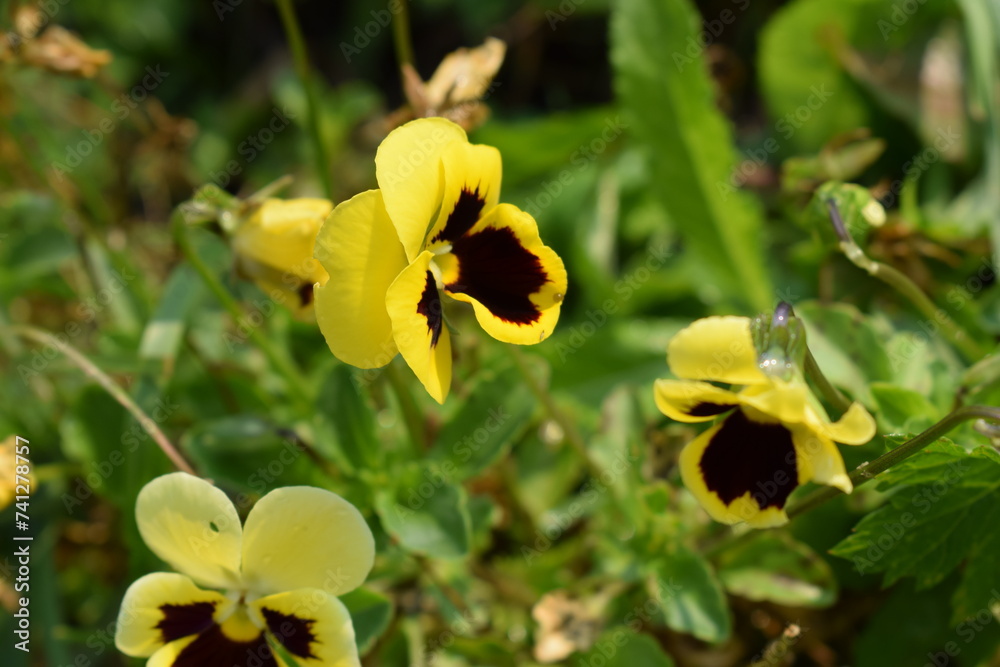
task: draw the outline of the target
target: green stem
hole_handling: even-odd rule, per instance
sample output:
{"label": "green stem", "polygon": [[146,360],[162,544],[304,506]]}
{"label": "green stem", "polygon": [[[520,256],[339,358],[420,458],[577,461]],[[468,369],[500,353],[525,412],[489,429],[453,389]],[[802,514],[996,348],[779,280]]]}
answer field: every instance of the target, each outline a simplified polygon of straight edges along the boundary
{"label": "green stem", "polygon": [[807,375],[813,382],[829,403],[842,413],[845,413],[850,407],[852,403],[830,382],[822,372],[811,351],[807,349],[805,363],[805,370]]}
{"label": "green stem", "polygon": [[410,26],[407,0],[399,0],[399,9],[392,21],[393,27],[393,36],[398,65],[401,69],[406,65],[413,67],[415,62],[414,54],[410,34]]}
{"label": "green stem", "polygon": [[93,379],[130,413],[178,469],[193,475],[198,475],[195,471],[172,444],[153,419],[148,416],[132,399],[129,395],[106,374],[74,347],[60,340],[46,331],[35,327],[22,325],[9,325],[7,330],[18,335],[55,348],[61,352],[87,375]]}
{"label": "green stem", "polygon": [[966,358],[970,362],[975,362],[985,356],[985,351],[942,309],[938,308],[928,296],[907,276],[889,265],[870,259],[855,242],[848,231],[834,200],[830,198],[827,203],[832,223],[840,241],[840,248],[851,262],[871,275],[887,284],[905,297],[930,321],[937,324],[948,339]]}
{"label": "green stem", "polygon": [[584,440],[575,423],[560,409],[551,395],[541,383],[535,377],[523,353],[517,345],[504,345],[509,351],[516,366],[530,390],[541,403],[549,416],[561,429],[566,440],[581,458],[593,477],[599,478],[603,470],[600,464],[592,458]]}
{"label": "green stem", "polygon": [[425,444],[425,431],[422,417],[418,406],[398,367],[393,361],[385,367],[385,375],[398,401],[405,425],[414,450],[418,455],[423,451]]}
{"label": "green stem", "polygon": [[[188,226],[180,212],[175,212],[172,222],[176,241],[183,255],[223,306],[228,311],[234,322],[239,322],[243,316],[241,307],[197,253],[188,235]],[[249,336],[268,359],[272,366],[285,378],[290,394],[307,414],[312,410],[312,403],[305,379],[298,370],[272,343],[257,327],[249,327]]]}
{"label": "green stem", "polygon": [[[1000,408],[978,405],[960,407],[929,428],[912,439],[878,458],[869,464],[858,468],[850,474],[850,479],[856,488],[893,466],[915,454],[965,421],[976,419],[984,419],[1000,423]],[[802,514],[841,494],[840,490],[834,487],[827,487],[818,490],[797,503],[787,511],[789,519]]]}
{"label": "green stem", "polygon": [[318,175],[323,182],[324,190],[328,199],[333,200],[332,180],[329,161],[320,125],[319,106],[303,37],[291,0],[276,0],[283,25],[292,53],[296,71],[305,93],[308,107],[308,125],[313,138],[315,157]]}

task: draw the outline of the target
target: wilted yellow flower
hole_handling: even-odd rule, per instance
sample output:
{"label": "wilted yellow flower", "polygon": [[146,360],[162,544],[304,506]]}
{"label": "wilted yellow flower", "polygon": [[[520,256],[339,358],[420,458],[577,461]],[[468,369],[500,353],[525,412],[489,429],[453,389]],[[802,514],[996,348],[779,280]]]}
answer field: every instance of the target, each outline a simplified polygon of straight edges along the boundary
{"label": "wilted yellow flower", "polygon": [[269,641],[279,644],[303,667],[341,667],[360,666],[351,617],[337,596],[353,590],[364,581],[374,562],[374,538],[363,517],[353,505],[332,492],[310,487],[286,487],[269,492],[252,509],[242,527],[236,509],[223,492],[202,479],[180,472],[153,479],[138,495],[135,514],[142,538],[153,552],[180,573],[153,573],[136,580],[125,593],[114,639],[119,651],[134,657],[149,657],[149,667],[284,667],[287,663],[269,647]]}
{"label": "wilted yellow flower", "polygon": [[333,208],[332,203],[324,199],[300,198],[291,200],[267,199],[254,209],[251,215],[234,230],[232,244],[236,255],[237,269],[240,274],[252,280],[275,300],[286,300],[293,311],[301,313],[312,306],[314,285],[323,284],[328,280],[328,273],[313,256],[313,247],[321,225]]}
{"label": "wilted yellow flower", "polygon": [[[17,438],[14,434],[0,442],[0,510],[4,509],[14,501],[16,495],[25,495],[17,491],[17,461],[16,456]],[[28,480],[27,488],[32,491],[34,484],[34,478],[29,469],[28,474],[20,476]],[[23,459],[21,465],[25,465]]]}
{"label": "wilted yellow flower", "polygon": [[556,324],[567,287],[567,275],[560,256],[542,243],[534,218],[511,204],[500,204],[501,157],[494,147],[470,144],[462,127],[441,118],[418,119],[391,132],[376,154],[376,176],[380,189],[367,191],[337,206],[320,231],[314,251],[332,279],[316,291],[316,319],[332,351],[341,360],[363,369],[385,366],[399,351],[435,401],[444,402],[451,383],[451,341],[443,310],[441,292],[453,299],[470,303],[481,326],[498,341],[519,344],[535,344],[550,336]]}
{"label": "wilted yellow flower", "polygon": [[[696,321],[675,336],[668,345],[668,366],[680,380],[658,380],[655,384],[655,400],[660,410],[671,419],[691,423],[709,421],[722,414],[727,416],[686,445],[680,456],[681,474],[685,484],[715,521],[732,524],[744,521],[757,528],[779,525],[788,521],[784,506],[793,490],[808,481],[834,486],[849,494],[853,487],[835,442],[856,445],[867,443],[875,435],[875,421],[860,403],[853,403],[839,421],[831,423],[817,403],[801,377],[783,378],[767,372],[767,363],[762,367],[751,334],[751,319],[740,317],[710,317]],[[720,388],[709,381],[743,386],[738,390]]]}

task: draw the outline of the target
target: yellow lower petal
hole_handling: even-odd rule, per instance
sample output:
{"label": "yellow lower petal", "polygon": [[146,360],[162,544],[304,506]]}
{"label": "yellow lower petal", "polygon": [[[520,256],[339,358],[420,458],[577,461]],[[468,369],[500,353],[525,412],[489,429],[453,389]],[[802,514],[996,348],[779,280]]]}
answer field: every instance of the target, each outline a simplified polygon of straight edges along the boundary
{"label": "yellow lower petal", "polygon": [[392,320],[393,336],[401,354],[431,396],[440,403],[444,402],[450,387],[452,367],[450,334],[444,322],[441,299],[434,276],[430,268],[433,254],[425,250],[417,259],[401,272],[390,288],[386,298],[386,306]]}
{"label": "yellow lower petal", "polygon": [[305,587],[320,589],[334,595],[346,593],[360,585],[368,575],[374,561],[374,538],[364,518],[353,505],[333,492],[311,487],[283,487],[266,494],[248,514],[244,530],[242,569],[244,585],[260,593],[271,593]]}
{"label": "yellow lower petal", "polygon": [[208,482],[187,473],[179,472],[158,477],[144,486],[136,500],[136,517],[139,531],[148,547],[159,557],[178,571],[188,575],[196,582],[211,588],[224,589],[235,588],[239,583],[239,576],[242,529],[236,509],[225,493]]}
{"label": "yellow lower petal", "polygon": [[756,384],[766,382],[767,378],[758,365],[758,353],[754,345],[750,329],[750,319],[745,317],[726,316],[705,318],[696,321],[676,334],[668,345],[668,364],[673,374],[680,378],[699,380],[710,380],[735,384]]}
{"label": "yellow lower petal", "polygon": [[278,594],[259,599],[250,605],[250,612],[257,622],[267,628],[268,633],[288,651],[299,665],[306,667],[356,667],[360,665],[351,616],[345,606],[335,597],[321,590],[306,588]]}
{"label": "yellow lower petal", "polygon": [[136,580],[127,590],[122,602],[116,627],[115,644],[121,652],[134,657],[147,657],[172,642],[202,632],[231,610],[233,603],[218,592],[200,589],[186,576],[173,573],[153,573]]}
{"label": "yellow lower petal", "polygon": [[386,308],[387,290],[406,265],[405,254],[386,212],[380,191],[372,190],[360,194],[336,207],[321,229],[315,245],[316,256],[329,273],[330,279],[315,291],[315,309],[317,322],[332,352],[338,359],[360,368],[376,368],[384,366],[396,356],[397,348],[392,336],[392,323]]}
{"label": "yellow lower petal", "polygon": [[526,345],[538,343],[546,339],[554,330],[567,289],[567,274],[561,258],[541,241],[535,220],[528,214],[509,204],[500,204],[487,213],[467,234],[452,243],[451,253],[442,257],[439,262],[446,291],[453,298],[471,303],[480,324],[492,337],[504,342]]}
{"label": "yellow lower petal", "polygon": [[676,380],[657,380],[654,384],[654,399],[659,410],[668,417],[677,421],[692,423],[708,421],[738,406],[740,402],[739,397],[732,392],[705,382]]}

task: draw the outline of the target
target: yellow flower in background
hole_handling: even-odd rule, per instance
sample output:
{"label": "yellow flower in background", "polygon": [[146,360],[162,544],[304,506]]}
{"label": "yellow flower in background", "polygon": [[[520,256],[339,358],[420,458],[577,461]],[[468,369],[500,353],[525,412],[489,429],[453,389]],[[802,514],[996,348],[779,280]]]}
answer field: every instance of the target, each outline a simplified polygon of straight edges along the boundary
{"label": "yellow flower in background", "polygon": [[370,572],[374,557],[374,536],[355,506],[331,492],[311,487],[286,487],[269,492],[252,508],[242,528],[236,508],[222,491],[201,479],[182,472],[155,478],[139,494],[136,506],[137,523],[143,539],[152,551],[180,573],[152,573],[135,581],[124,595],[115,638],[117,649],[132,657],[149,657],[149,667],[282,667],[287,664],[269,647],[268,641],[278,643],[302,666],[346,667],[360,665],[351,617],[337,597],[358,587]]}
{"label": "yellow flower in background", "polygon": [[511,204],[500,204],[501,156],[494,147],[470,144],[463,129],[442,117],[415,120],[389,133],[376,154],[376,176],[380,189],[364,192],[337,206],[319,233],[314,252],[332,279],[316,290],[316,314],[318,323],[335,357],[360,368],[384,367],[399,352],[434,399],[443,403],[451,383],[451,342],[443,311],[441,294],[471,304],[480,325],[494,338],[512,344],[535,344],[552,334],[567,287],[567,275],[560,257],[541,241],[535,219]]}
{"label": "yellow flower in background", "polygon": [[[865,444],[875,435],[875,421],[862,405],[854,402],[839,421],[831,423],[801,377],[782,378],[766,371],[767,365],[762,366],[751,333],[751,319],[740,317],[710,317],[697,321],[677,334],[668,345],[668,366],[680,380],[658,380],[655,384],[656,406],[669,418],[690,423],[709,421],[722,414],[727,416],[686,445],[679,458],[684,483],[714,520],[731,525],[743,521],[756,528],[780,525],[788,521],[784,506],[793,489],[809,481],[834,486],[850,494],[852,485],[835,442],[853,445]],[[742,386],[737,390],[719,387],[711,381]]]}
{"label": "yellow flower in background", "polygon": [[333,208],[332,202],[324,199],[300,198],[288,200],[267,199],[254,209],[252,213],[233,233],[232,244],[236,258],[237,271],[243,276],[253,281],[273,298],[277,295],[294,311],[301,315],[312,306],[314,285],[326,283],[328,277],[327,272],[313,256],[313,247],[321,225]]}
{"label": "yellow flower in background", "polygon": [[[23,495],[23,485],[20,494],[17,488],[17,461],[16,456],[17,438],[14,434],[0,442],[0,511],[12,503],[17,495]],[[28,490],[34,490],[34,475],[29,471],[27,475],[20,475],[28,480]],[[22,466],[25,460],[22,459]]]}

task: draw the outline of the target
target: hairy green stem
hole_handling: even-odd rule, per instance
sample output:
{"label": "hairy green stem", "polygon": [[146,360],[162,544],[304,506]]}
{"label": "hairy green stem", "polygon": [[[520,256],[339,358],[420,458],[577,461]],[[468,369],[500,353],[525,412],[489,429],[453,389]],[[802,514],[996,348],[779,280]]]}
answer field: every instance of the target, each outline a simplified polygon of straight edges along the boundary
{"label": "hairy green stem", "polygon": [[[229,313],[234,322],[239,322],[243,316],[242,308],[197,253],[188,235],[188,226],[180,212],[175,212],[172,221],[175,239],[183,255],[199,275],[205,284]],[[272,343],[257,327],[250,327],[248,335],[267,358],[271,364],[285,379],[290,395],[306,413],[312,411],[312,403],[305,379],[298,370]]]}
{"label": "hairy green stem", "polygon": [[[850,473],[850,479],[856,488],[893,466],[915,454],[965,421],[976,419],[983,419],[1000,423],[1000,408],[978,405],[960,407],[946,416],[934,425],[905,443],[878,458],[869,464],[858,468]],[[787,512],[789,519],[802,514],[841,494],[840,490],[834,487],[826,487],[816,491],[793,506]]]}
{"label": "hairy green stem", "polygon": [[155,422],[133,401],[131,397],[104,372],[74,347],[60,340],[45,330],[30,326],[20,325],[11,325],[5,328],[10,332],[42,344],[51,346],[58,350],[85,373],[95,381],[132,415],[175,466],[179,470],[194,475],[198,474],[173,445]]}
{"label": "hairy green stem", "polygon": [[292,53],[296,71],[305,93],[308,109],[308,125],[313,138],[314,152],[318,176],[323,182],[324,191],[328,199],[333,200],[333,191],[329,160],[320,125],[319,106],[303,37],[291,0],[276,0],[283,25]]}
{"label": "hairy green stem", "polygon": [[851,407],[851,401],[846,397],[826,378],[815,359],[811,351],[807,349],[805,360],[805,371],[807,376],[816,386],[829,403],[842,413],[846,412]]}
{"label": "hairy green stem", "polygon": [[851,262],[871,275],[887,284],[905,297],[930,321],[937,324],[946,337],[962,354],[970,362],[976,362],[986,355],[985,351],[942,309],[938,308],[928,296],[907,276],[889,265],[870,259],[855,242],[848,231],[834,199],[828,199],[827,204],[831,220],[840,241],[840,248]]}

